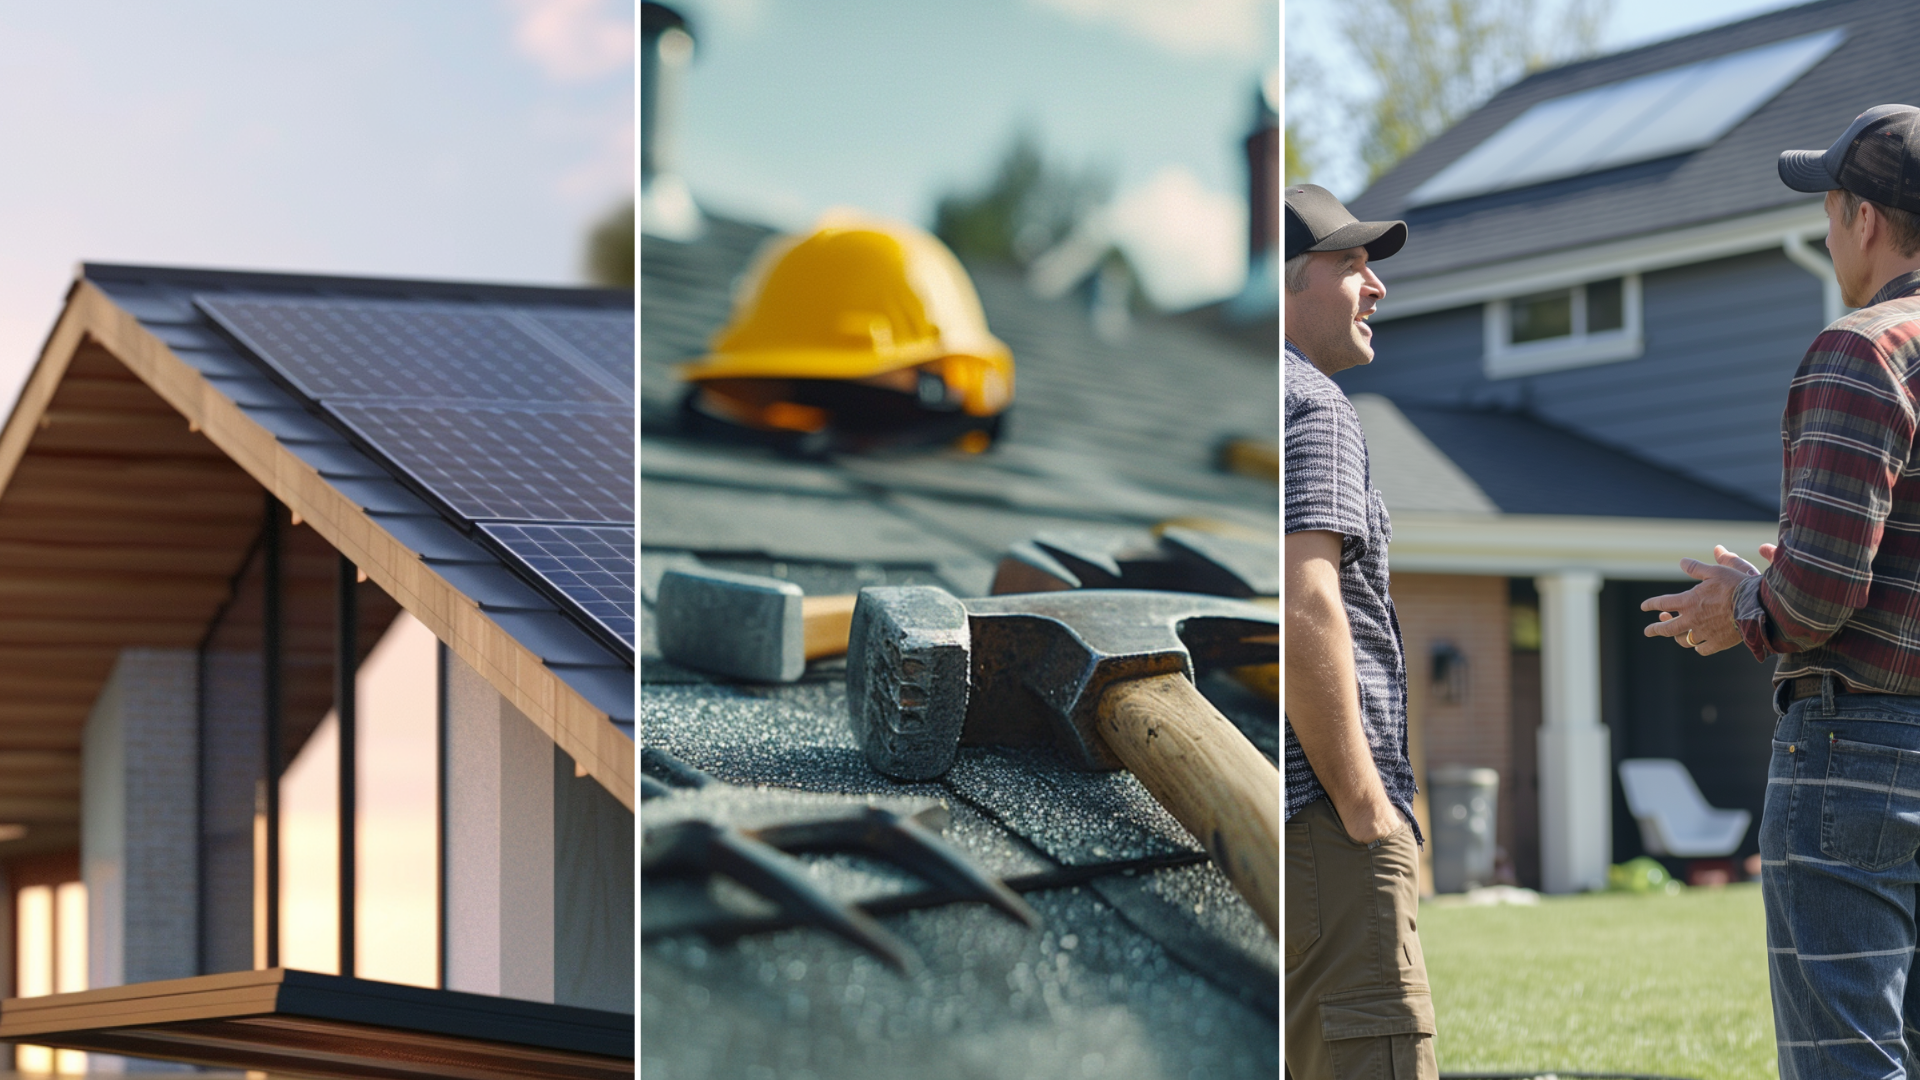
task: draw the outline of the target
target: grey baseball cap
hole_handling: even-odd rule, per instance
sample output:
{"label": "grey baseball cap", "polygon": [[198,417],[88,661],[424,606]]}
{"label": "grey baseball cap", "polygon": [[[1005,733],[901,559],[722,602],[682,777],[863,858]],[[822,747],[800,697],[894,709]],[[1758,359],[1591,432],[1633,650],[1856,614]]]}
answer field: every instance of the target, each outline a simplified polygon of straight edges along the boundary
{"label": "grey baseball cap", "polygon": [[1793,190],[1812,193],[1842,188],[1876,204],[1920,213],[1920,108],[1901,104],[1883,104],[1862,112],[1827,150],[1791,150],[1780,153],[1777,167],[1782,181]]}
{"label": "grey baseball cap", "polygon": [[1333,251],[1365,247],[1370,261],[1388,258],[1404,245],[1408,231],[1404,221],[1360,222],[1327,190],[1315,184],[1289,186],[1285,190],[1285,260],[1307,252]]}

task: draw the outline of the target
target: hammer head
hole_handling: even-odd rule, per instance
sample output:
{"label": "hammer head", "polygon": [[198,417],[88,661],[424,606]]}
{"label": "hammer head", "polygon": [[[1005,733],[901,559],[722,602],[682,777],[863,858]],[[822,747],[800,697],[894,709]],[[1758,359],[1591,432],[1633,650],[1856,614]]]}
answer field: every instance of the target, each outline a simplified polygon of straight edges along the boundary
{"label": "hammer head", "polygon": [[670,569],[661,577],[654,609],[656,632],[663,657],[688,667],[757,682],[792,682],[804,673],[802,591],[796,584],[772,578],[704,568],[699,570]]}
{"label": "hammer head", "polygon": [[1085,769],[1121,767],[1095,731],[1095,707],[1109,684],[1164,672],[1192,675],[1194,668],[1276,662],[1278,614],[1270,609],[1212,596],[1149,591],[1085,590],[1014,595],[962,601],[930,586],[863,588],[853,618],[848,660],[849,704],[853,731],[872,767],[887,775],[906,780],[927,780],[946,772],[959,745],[1051,746]]}

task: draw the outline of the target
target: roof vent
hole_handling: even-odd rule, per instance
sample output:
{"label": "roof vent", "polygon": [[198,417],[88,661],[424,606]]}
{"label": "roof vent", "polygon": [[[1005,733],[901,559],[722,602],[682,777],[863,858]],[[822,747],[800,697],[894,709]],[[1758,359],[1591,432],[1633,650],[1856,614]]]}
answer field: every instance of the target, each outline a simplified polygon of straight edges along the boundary
{"label": "roof vent", "polygon": [[1555,180],[1700,149],[1712,144],[1828,55],[1845,39],[1846,30],[1835,28],[1539,102],[1463,156],[1417,187],[1406,200],[1409,207],[1433,204]]}

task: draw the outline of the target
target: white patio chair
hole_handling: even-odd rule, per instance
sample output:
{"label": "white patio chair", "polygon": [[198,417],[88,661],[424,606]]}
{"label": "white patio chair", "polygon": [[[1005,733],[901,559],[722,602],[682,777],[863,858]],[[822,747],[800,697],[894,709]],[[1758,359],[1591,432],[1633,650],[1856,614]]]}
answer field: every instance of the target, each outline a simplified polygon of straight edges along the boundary
{"label": "white patio chair", "polygon": [[1644,846],[1650,854],[1686,858],[1721,858],[1738,850],[1752,819],[1748,810],[1718,810],[1707,803],[1684,764],[1674,759],[1628,759],[1620,761],[1619,772],[1628,806],[1640,828]]}

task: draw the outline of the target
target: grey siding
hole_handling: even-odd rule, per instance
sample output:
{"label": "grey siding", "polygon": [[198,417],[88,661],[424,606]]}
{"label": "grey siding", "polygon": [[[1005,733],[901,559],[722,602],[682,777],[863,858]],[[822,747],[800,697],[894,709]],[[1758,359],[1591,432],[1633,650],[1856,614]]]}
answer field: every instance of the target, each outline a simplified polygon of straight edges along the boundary
{"label": "grey siding", "polygon": [[1498,381],[1480,374],[1481,306],[1387,322],[1377,330],[1375,363],[1339,376],[1348,392],[1378,392],[1403,402],[1523,408],[1547,422],[1769,506],[1777,505],[1780,462],[1778,428],[1788,383],[1806,347],[1823,326],[1820,283],[1775,250],[1650,273],[1643,280],[1646,353],[1634,360]]}
{"label": "grey siding", "polygon": [[[1457,405],[1486,403],[1492,387],[1482,374],[1484,308],[1478,305],[1384,322],[1374,327],[1375,360],[1369,365],[1340,373],[1336,381],[1349,393],[1366,392],[1382,394],[1402,404],[1434,404]],[[1391,288],[1380,309],[1390,312],[1393,299]]]}

